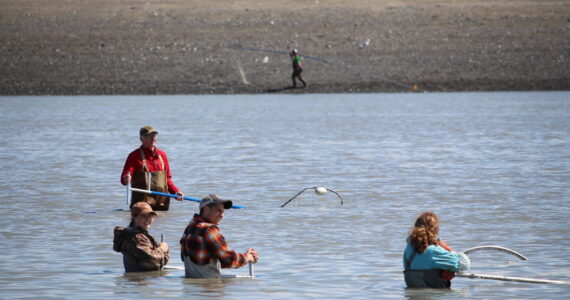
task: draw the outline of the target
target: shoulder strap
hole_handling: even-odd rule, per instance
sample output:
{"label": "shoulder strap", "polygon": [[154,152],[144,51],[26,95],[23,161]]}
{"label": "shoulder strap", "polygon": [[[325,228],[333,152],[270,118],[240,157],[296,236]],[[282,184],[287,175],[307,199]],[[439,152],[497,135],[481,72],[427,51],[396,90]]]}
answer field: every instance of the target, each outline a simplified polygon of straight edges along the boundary
{"label": "shoulder strap", "polygon": [[143,149],[141,147],[140,150],[142,165],[142,171],[144,172],[148,171],[147,164],[146,166],[146,161]]}
{"label": "shoulder strap", "polygon": [[158,155],[159,159],[161,163],[162,171],[166,171],[165,168],[164,160],[163,159],[161,155],[159,153]]}
{"label": "shoulder strap", "polygon": [[406,259],[406,270],[410,270],[412,261],[413,261],[417,253],[414,248],[413,251],[413,252],[409,259]]}

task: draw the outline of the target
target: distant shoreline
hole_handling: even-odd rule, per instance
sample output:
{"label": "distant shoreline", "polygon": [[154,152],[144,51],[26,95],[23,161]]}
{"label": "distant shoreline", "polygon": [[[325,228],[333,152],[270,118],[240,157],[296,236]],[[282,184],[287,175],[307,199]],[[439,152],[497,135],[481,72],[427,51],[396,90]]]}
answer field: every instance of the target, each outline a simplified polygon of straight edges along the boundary
{"label": "distant shoreline", "polygon": [[[213,6],[197,1],[172,0],[165,4],[135,0],[127,2],[78,0],[73,2],[54,0],[39,4],[33,1],[0,0],[1,51],[0,68],[0,95],[222,94],[412,92],[411,86],[417,85],[420,91],[515,91],[570,90],[570,3],[557,1],[525,1],[507,2],[495,0],[474,4],[465,0],[455,1],[451,4],[441,1],[427,0],[417,4],[412,1],[365,0],[351,6],[335,0],[328,3],[293,1],[291,6],[265,1],[217,1]],[[297,48],[303,54],[325,59],[328,63],[304,59],[304,75],[310,86],[305,89],[290,89],[291,63],[286,55],[249,51],[237,51],[235,47],[285,51]]]}

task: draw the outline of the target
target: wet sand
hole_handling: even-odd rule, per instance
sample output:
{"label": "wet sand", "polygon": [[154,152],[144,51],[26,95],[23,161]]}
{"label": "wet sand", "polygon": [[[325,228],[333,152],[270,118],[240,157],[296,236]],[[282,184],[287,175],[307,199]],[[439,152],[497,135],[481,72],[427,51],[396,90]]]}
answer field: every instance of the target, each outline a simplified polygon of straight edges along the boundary
{"label": "wet sand", "polygon": [[[264,0],[222,1],[172,1],[0,0],[0,95],[68,95],[147,94],[388,92],[409,92],[415,84],[423,91],[570,90],[570,1],[438,1],[433,0],[413,1],[366,0],[355,2],[336,0],[278,2]],[[287,55],[263,51],[287,52],[295,48],[307,57],[303,61],[308,88],[291,89],[291,62]]]}

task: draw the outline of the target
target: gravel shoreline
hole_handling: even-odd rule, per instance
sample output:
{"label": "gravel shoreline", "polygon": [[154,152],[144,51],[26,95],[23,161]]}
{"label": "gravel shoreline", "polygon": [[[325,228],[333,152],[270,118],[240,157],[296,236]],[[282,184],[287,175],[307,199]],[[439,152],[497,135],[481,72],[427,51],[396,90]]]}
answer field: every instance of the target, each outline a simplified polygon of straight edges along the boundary
{"label": "gravel shoreline", "polygon": [[[482,1],[475,4],[459,0],[451,4],[440,1],[363,1],[350,7],[339,1],[293,1],[287,8],[268,1],[220,1],[210,8],[197,1],[150,1],[22,0],[0,0],[0,52],[0,95],[95,95],[130,94],[320,93],[381,92],[411,92],[414,84],[422,91],[489,91],[570,90],[570,1]],[[260,51],[288,51],[297,47],[301,54],[321,59],[303,59],[308,89],[290,89],[291,64],[288,55]]]}

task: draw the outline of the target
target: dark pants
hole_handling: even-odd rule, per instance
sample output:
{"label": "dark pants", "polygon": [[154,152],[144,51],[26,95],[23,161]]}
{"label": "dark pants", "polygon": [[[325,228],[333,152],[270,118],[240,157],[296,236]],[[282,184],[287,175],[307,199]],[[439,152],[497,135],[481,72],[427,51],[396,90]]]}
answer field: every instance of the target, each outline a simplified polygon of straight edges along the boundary
{"label": "dark pants", "polygon": [[292,70],[294,71],[291,77],[293,82],[293,87],[295,87],[297,86],[296,79],[297,78],[303,83],[303,87],[306,87],[307,85],[307,84],[303,78],[302,79],[301,73],[304,71],[300,68]]}

